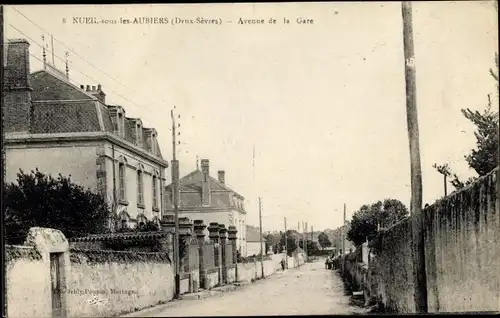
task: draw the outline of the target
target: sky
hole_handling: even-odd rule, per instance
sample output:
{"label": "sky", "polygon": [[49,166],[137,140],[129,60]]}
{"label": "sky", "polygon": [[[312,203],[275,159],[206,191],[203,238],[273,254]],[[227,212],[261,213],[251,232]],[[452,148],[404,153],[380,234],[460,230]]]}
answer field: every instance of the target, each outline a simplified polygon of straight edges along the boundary
{"label": "sky", "polygon": [[[31,42],[31,71],[42,69],[42,34],[54,36],[55,65],[64,71],[64,53],[69,50],[70,81],[77,85],[102,85],[109,103],[124,106],[127,117],[141,117],[145,126],[156,128],[163,156],[168,160],[172,159],[170,110],[175,106],[181,118],[179,155],[181,176],[196,169],[196,158],[209,159],[211,175],[217,178],[217,170],[226,170],[226,184],[246,198],[247,224],[258,225],[258,196],[262,197],[262,220],[264,230],[283,230],[285,217],[288,228],[297,228],[298,222],[306,222],[316,230],[339,227],[342,223],[344,202],[347,208],[347,220],[362,205],[389,198],[399,199],[409,207],[410,197],[410,164],[406,114],[401,6],[399,2],[334,3],[146,5],[44,6],[9,6],[5,8],[5,38],[24,38]],[[459,177],[475,176],[463,158],[475,145],[474,126],[460,114],[460,108],[485,109],[487,94],[495,91],[494,81],[489,74],[498,45],[497,13],[492,2],[471,1],[447,2],[422,2],[413,2],[413,20],[420,147],[423,182],[423,203],[432,203],[444,194],[442,176],[432,168],[432,164],[448,162]],[[223,24],[73,24],[73,17],[94,17],[110,21],[122,18],[147,17],[222,19]],[[266,24],[238,25],[238,19],[264,19]],[[312,19],[313,24],[296,24],[297,18]],[[267,23],[270,18],[276,19],[276,24]]]}

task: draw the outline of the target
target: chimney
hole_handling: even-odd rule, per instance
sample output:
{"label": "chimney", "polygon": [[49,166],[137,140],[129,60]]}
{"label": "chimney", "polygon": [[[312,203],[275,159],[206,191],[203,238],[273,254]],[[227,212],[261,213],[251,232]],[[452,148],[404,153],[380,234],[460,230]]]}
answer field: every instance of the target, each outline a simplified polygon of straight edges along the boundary
{"label": "chimney", "polygon": [[201,162],[201,167],[203,175],[202,188],[202,205],[207,206],[205,205],[210,205],[210,196],[211,198],[210,191],[210,185],[209,164],[209,160],[207,159],[202,159]]}
{"label": "chimney", "polygon": [[3,62],[5,63],[4,84],[4,126],[5,132],[29,132],[30,117],[31,93],[32,89],[30,85],[29,78],[30,67],[29,60],[29,42],[24,39],[9,39],[5,50],[6,56]]}
{"label": "chimney", "polygon": [[218,170],[218,180],[221,184],[225,184],[225,171],[220,170],[219,172]]}
{"label": "chimney", "polygon": [[29,81],[29,74],[30,70],[29,59],[29,42],[24,39],[9,39],[7,45],[5,75],[5,89],[12,90],[16,90],[31,89]]}
{"label": "chimney", "polygon": [[105,98],[106,94],[102,91],[102,87],[101,84],[98,84],[96,90],[96,86],[92,86],[92,89],[91,94],[104,104],[105,104]]}

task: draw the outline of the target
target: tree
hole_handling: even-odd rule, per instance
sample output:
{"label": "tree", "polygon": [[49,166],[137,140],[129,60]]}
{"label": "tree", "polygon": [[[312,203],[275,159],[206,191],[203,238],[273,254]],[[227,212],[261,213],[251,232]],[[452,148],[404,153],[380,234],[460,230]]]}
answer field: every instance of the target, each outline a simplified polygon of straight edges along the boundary
{"label": "tree", "polygon": [[409,211],[405,205],[401,201],[394,199],[389,198],[384,200],[382,207],[383,207],[382,211],[381,224],[382,227],[386,227],[391,226],[396,223],[400,221],[409,215]]}
{"label": "tree", "polygon": [[[307,238],[306,242],[307,250],[306,249],[307,255],[311,255],[317,253],[319,250],[318,245],[311,240]],[[303,250],[304,250],[303,241],[299,241],[299,247]]]}
{"label": "tree", "polygon": [[371,237],[373,235],[377,233],[377,228],[376,217],[373,215],[371,207],[367,205],[363,205],[359,210],[354,213],[351,222],[351,226],[347,234],[347,239],[352,242],[357,246],[362,244],[366,241],[367,237]]}
{"label": "tree", "polygon": [[17,175],[17,183],[11,182],[4,187],[5,219],[5,228],[8,244],[22,244],[30,227],[46,227],[61,230],[67,238],[108,232],[108,224],[111,214],[108,206],[102,196],[72,182],[70,178],[59,175],[56,179],[37,170],[27,174],[21,170]]}
{"label": "tree", "polygon": [[352,242],[357,246],[360,245],[376,236],[380,228],[389,227],[406,217],[409,213],[409,212],[405,205],[399,200],[388,198],[383,201],[379,201],[370,205],[362,205],[359,210],[354,213],[350,224],[350,228],[347,233],[347,239]]}
{"label": "tree", "polygon": [[330,247],[332,244],[328,236],[325,232],[321,232],[318,236],[318,241],[322,248],[323,250],[326,247]]}
{"label": "tree", "polygon": [[282,247],[281,251],[282,250],[286,247],[285,246],[288,248],[287,253],[290,257],[291,255],[291,254],[297,247],[296,238],[294,234],[294,231],[290,230],[286,231],[287,235],[286,246],[285,243],[285,237],[284,233],[282,233],[280,241],[280,246]]}
{"label": "tree", "polygon": [[[476,138],[476,149],[472,149],[470,153],[464,156],[469,166],[480,176],[482,176],[488,173],[498,166],[498,162],[499,150],[498,151],[499,137],[498,129],[499,125],[499,112],[492,109],[491,93],[487,95],[488,101],[487,105],[483,112],[473,111],[469,108],[461,109],[463,116],[473,123],[476,127],[474,134]],[[475,181],[478,177],[471,177],[465,181],[461,181],[457,175],[449,169],[447,171],[448,175],[454,175],[450,182],[457,190]],[[490,69],[490,74],[496,82],[497,90],[497,98],[499,90],[499,82],[498,75],[499,61],[498,54],[495,54],[495,60],[496,70]],[[442,173],[438,168],[449,165],[445,164],[439,166],[434,163],[434,167],[441,173]]]}

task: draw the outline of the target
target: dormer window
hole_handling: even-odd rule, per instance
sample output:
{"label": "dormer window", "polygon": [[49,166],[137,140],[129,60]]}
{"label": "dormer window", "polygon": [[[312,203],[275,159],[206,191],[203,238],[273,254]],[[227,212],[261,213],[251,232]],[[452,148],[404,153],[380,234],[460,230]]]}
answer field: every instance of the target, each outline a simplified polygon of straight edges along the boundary
{"label": "dormer window", "polygon": [[151,137],[151,152],[154,154],[156,154],[156,134],[152,134]]}
{"label": "dormer window", "polygon": [[142,146],[142,132],[141,125],[138,123],[137,122],[136,129],[136,141],[138,146]]}
{"label": "dormer window", "polygon": [[124,116],[121,112],[120,112],[118,114],[117,126],[118,132],[117,132],[120,137],[124,138],[125,136]]}

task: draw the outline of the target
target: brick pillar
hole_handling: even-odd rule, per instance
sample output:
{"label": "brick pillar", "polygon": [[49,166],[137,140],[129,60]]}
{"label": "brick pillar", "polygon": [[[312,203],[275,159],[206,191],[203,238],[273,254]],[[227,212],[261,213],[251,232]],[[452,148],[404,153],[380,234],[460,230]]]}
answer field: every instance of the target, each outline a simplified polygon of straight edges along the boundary
{"label": "brick pillar", "polygon": [[222,284],[221,277],[221,272],[220,267],[221,269],[220,256],[219,235],[219,224],[216,222],[211,222],[208,228],[209,232],[209,236],[210,240],[214,243],[214,251],[215,253],[214,258],[214,263],[217,268],[218,268],[219,278],[219,284]]}
{"label": "brick pillar", "polygon": [[[185,264],[189,264],[190,258],[189,252],[190,242],[193,232],[193,223],[186,217],[180,217],[179,220],[179,250],[184,249],[184,258],[181,259],[181,268],[183,268]],[[190,266],[188,265],[189,269],[188,270],[189,272]],[[184,259],[184,263],[182,261]]]}
{"label": "brick pillar", "polygon": [[229,226],[227,230],[229,242],[230,240],[232,247],[232,264],[236,264],[235,271],[235,280],[238,281],[238,275],[237,256],[237,230],[235,226]]}
{"label": "brick pillar", "polygon": [[173,256],[174,249],[173,249],[175,226],[174,215],[170,214],[166,214],[168,215],[163,215],[162,219],[160,222],[161,231],[164,231],[169,233],[169,234],[166,238],[161,240],[162,245],[165,250],[168,254],[172,262],[174,261]]}
{"label": "brick pillar", "polygon": [[179,220],[179,251],[185,256],[181,260],[181,272],[188,273],[189,275],[189,283],[188,292],[193,292],[197,291],[198,287],[198,283],[194,281],[194,275],[192,271],[194,267],[192,263],[193,261],[190,254],[191,240],[193,233],[193,223],[189,218],[185,217],[181,217]]}
{"label": "brick pillar", "polygon": [[222,276],[221,274],[223,284],[227,284],[227,267],[225,254],[226,254],[227,231],[224,224],[219,224],[219,232],[221,251],[220,255],[221,263],[221,268]]}
{"label": "brick pillar", "polygon": [[194,232],[196,236],[198,244],[199,258],[199,274],[200,286],[206,289],[205,284],[205,272],[203,255],[205,240],[205,235],[204,231],[206,227],[202,220],[195,220],[194,223]]}

